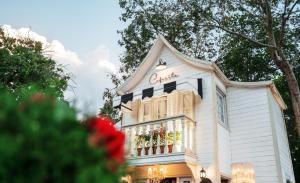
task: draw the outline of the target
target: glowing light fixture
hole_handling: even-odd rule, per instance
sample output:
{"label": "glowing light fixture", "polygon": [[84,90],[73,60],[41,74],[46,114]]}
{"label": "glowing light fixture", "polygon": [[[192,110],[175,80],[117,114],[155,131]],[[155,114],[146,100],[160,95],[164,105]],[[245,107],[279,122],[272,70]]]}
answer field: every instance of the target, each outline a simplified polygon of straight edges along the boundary
{"label": "glowing light fixture", "polygon": [[202,179],[206,178],[206,172],[203,168],[203,166],[200,172],[200,178]]}
{"label": "glowing light fixture", "polygon": [[253,165],[250,163],[235,163],[233,164],[232,165],[232,183],[255,183],[255,174]]}
{"label": "glowing light fixture", "polygon": [[166,62],[165,62],[161,59],[159,59],[159,62],[155,69],[157,70],[161,70],[166,68]]}
{"label": "glowing light fixture", "polygon": [[149,168],[148,169],[148,178],[149,178],[151,183],[160,183],[164,178],[165,180],[165,176],[166,170],[164,167],[160,166],[156,167],[155,165],[152,169],[151,167]]}

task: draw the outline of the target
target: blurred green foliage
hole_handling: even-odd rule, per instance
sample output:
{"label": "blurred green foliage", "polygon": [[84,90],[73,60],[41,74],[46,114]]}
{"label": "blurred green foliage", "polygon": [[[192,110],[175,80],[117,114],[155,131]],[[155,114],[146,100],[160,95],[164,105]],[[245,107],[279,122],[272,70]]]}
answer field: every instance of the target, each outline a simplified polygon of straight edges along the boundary
{"label": "blurred green foliage", "polygon": [[[107,157],[103,149],[93,148],[88,144],[88,133],[86,127],[77,121],[75,111],[65,102],[51,96],[51,94],[44,94],[35,91],[34,87],[28,87],[23,90],[21,89],[17,92],[23,94],[12,94],[8,89],[0,88],[0,182],[9,183],[29,182],[33,183],[42,182],[85,182],[114,183],[119,182],[121,174],[121,170],[112,171],[107,168]],[[17,100],[16,97],[22,95],[22,99]]]}
{"label": "blurred green foliage", "polygon": [[46,91],[50,89],[54,91],[57,97],[63,98],[63,93],[66,89],[68,85],[68,81],[70,78],[69,74],[65,72],[62,66],[57,64],[50,56],[48,52],[52,50],[46,51],[45,47],[48,46],[41,43],[42,42],[35,41],[28,37],[13,37],[6,34],[4,30],[0,26],[0,84],[8,88],[10,92],[14,92],[19,89],[24,87],[26,85],[34,83],[39,85],[42,90]]}

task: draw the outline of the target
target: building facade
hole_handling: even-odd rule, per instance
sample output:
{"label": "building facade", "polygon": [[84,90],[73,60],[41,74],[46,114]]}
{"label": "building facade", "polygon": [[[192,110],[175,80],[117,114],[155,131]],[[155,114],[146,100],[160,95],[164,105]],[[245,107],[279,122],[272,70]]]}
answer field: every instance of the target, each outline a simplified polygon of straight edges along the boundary
{"label": "building facade", "polygon": [[200,170],[205,171],[205,176],[214,183],[223,183],[227,182],[238,183],[284,183],[288,181],[295,182],[283,113],[286,106],[272,81],[258,82],[240,82],[230,81],[226,77],[214,63],[188,57],[179,52],[166,41],[163,37],[159,37],[144,60],[133,75],[117,90],[119,96],[114,99],[114,105],[121,108],[123,119],[118,125],[126,133],[126,149],[129,166],[128,173],[124,180],[128,182],[134,182],[197,183],[201,181]]}

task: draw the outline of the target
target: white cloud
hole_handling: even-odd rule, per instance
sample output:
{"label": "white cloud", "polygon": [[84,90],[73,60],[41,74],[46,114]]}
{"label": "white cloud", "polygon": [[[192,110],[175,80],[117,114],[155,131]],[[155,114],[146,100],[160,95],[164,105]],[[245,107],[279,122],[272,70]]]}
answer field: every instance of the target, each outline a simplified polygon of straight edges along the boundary
{"label": "white cloud", "polygon": [[102,94],[105,88],[113,86],[110,80],[107,76],[110,73],[115,73],[117,69],[116,65],[110,62],[109,51],[105,46],[101,45],[100,46],[81,57],[77,53],[70,50],[66,49],[62,43],[57,40],[48,41],[46,37],[42,36],[37,33],[32,31],[28,28],[15,29],[8,25],[4,25],[3,27],[6,33],[11,36],[18,37],[29,37],[37,41],[41,42],[46,46],[47,50],[47,54],[51,55],[52,58],[58,62],[56,63],[63,65],[69,73],[70,72],[73,76],[70,83],[71,87],[65,92],[65,98],[69,101],[81,112],[87,114],[96,114],[103,103]]}

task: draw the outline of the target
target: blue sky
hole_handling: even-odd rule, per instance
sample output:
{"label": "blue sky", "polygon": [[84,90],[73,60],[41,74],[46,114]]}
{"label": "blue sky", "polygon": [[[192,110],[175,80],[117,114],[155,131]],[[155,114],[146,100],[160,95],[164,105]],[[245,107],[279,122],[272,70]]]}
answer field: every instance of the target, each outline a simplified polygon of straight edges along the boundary
{"label": "blue sky", "polygon": [[105,88],[112,88],[112,83],[106,74],[117,71],[120,64],[119,57],[122,52],[122,49],[117,42],[121,36],[116,32],[125,28],[126,24],[119,20],[122,11],[119,7],[118,0],[90,0],[86,1],[80,0],[4,0],[1,2],[0,15],[0,26],[7,25],[7,33],[15,33],[15,35],[26,35],[30,32],[31,37],[42,42],[51,47],[52,58],[59,64],[66,66],[67,71],[73,74],[71,86],[65,94],[65,98],[71,102],[80,111],[84,113],[97,113],[99,108],[103,105],[102,94]]}
{"label": "blue sky", "polygon": [[65,47],[82,55],[100,45],[106,46],[110,51],[110,55],[113,62],[118,62],[118,57],[121,53],[121,49],[117,43],[120,36],[117,34],[117,30],[123,29],[125,25],[119,19],[121,12],[117,0],[90,0],[86,1],[80,0],[5,0],[1,2],[0,21],[0,25],[7,24],[11,25],[15,28],[26,27],[30,26],[33,31],[46,37],[51,40],[56,39],[63,43]]}

